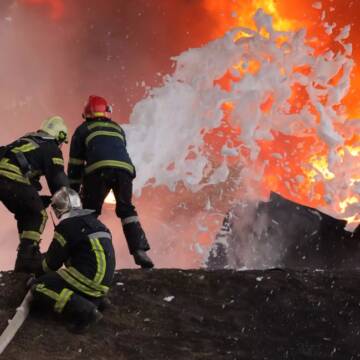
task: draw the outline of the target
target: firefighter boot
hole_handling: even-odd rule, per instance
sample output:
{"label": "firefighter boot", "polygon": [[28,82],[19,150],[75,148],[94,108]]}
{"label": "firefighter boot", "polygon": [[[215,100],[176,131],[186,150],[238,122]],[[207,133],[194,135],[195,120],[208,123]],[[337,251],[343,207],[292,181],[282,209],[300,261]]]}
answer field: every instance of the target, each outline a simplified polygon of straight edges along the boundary
{"label": "firefighter boot", "polygon": [[80,334],[86,332],[89,328],[100,320],[101,320],[103,316],[95,304],[81,296],[75,293],[71,297],[69,301],[66,305],[64,309],[64,315],[71,321],[68,328],[72,333]]}
{"label": "firefighter boot", "polygon": [[18,272],[31,273],[36,273],[41,268],[42,256],[39,247],[38,243],[26,239],[22,240],[18,248],[18,252],[15,264],[14,272]]}
{"label": "firefighter boot", "polygon": [[69,330],[74,333],[79,334],[85,333],[85,332],[89,330],[90,327],[99,321],[103,318],[103,317],[102,313],[97,309],[95,308],[91,310],[92,311],[85,316],[87,317],[79,318],[75,321],[73,323]]}
{"label": "firefighter boot", "polygon": [[98,307],[97,305],[98,310],[102,313],[106,310],[112,307],[112,304],[110,300],[107,296],[105,296],[100,299],[99,298]]}
{"label": "firefighter boot", "polygon": [[128,246],[130,252],[133,256],[136,264],[144,268],[152,268],[154,265],[151,259],[145,252],[150,249],[146,236],[143,230],[139,221],[127,222],[125,218],[123,221],[123,230]]}
{"label": "firefighter boot", "polygon": [[133,256],[136,264],[142,267],[143,268],[153,268],[154,265],[152,261],[149,256],[148,256],[144,250],[138,250],[134,252]]}
{"label": "firefighter boot", "polygon": [[151,268],[155,266],[147,254],[146,256],[146,251],[150,249],[149,244],[147,240],[143,229],[138,221],[129,222],[123,221],[123,229],[125,237],[127,243],[129,248],[130,254],[134,256],[135,264],[139,265],[143,268]]}

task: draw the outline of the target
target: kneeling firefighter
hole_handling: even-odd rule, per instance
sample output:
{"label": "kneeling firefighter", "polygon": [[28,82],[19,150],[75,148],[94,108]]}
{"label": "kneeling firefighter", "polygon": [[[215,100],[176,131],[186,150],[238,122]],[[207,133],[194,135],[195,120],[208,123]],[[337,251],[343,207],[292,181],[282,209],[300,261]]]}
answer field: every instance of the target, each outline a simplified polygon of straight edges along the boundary
{"label": "kneeling firefighter", "polygon": [[101,319],[102,315],[99,311],[105,302],[104,298],[108,291],[113,278],[115,267],[115,258],[110,231],[97,218],[93,210],[83,209],[79,196],[74,190],[65,187],[54,194],[51,204],[56,216],[60,221],[55,228],[53,240],[42,262],[42,269],[37,273],[40,275],[32,286],[33,300],[33,305],[42,309],[49,308],[71,320],[71,327],[74,332],[83,332],[91,324]]}
{"label": "kneeling firefighter", "polygon": [[6,146],[0,147],[0,199],[8,210],[14,214],[17,224],[20,241],[15,267],[15,271],[32,273],[36,269],[36,265],[40,259],[39,243],[47,220],[45,197],[41,197],[38,193],[42,188],[39,179],[44,174],[50,191],[52,195],[62,187],[68,185],[68,179],[64,172],[64,163],[62,153],[60,149],[62,143],[67,142],[68,131],[63,119],[57,115],[46,120],[37,132],[29,133]]}

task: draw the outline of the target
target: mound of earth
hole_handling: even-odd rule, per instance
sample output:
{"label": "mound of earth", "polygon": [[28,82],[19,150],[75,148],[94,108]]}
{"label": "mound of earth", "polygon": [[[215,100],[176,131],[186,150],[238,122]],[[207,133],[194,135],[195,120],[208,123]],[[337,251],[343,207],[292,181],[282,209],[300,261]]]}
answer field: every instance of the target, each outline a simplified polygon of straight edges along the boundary
{"label": "mound of earth", "polygon": [[[359,283],[360,275],[359,271],[294,271],[277,269],[258,271],[242,271],[220,270],[216,271],[194,270],[185,271],[164,269],[147,271],[139,270],[125,270],[117,272],[110,296],[112,305],[104,314],[104,318],[85,334],[77,335],[68,332],[65,325],[49,314],[30,315],[1,357],[8,360],[113,359],[167,359],[171,360],[204,359],[297,359],[356,359],[360,357],[360,290]],[[26,276],[4,271],[0,276],[0,332],[4,329],[24,296]]]}

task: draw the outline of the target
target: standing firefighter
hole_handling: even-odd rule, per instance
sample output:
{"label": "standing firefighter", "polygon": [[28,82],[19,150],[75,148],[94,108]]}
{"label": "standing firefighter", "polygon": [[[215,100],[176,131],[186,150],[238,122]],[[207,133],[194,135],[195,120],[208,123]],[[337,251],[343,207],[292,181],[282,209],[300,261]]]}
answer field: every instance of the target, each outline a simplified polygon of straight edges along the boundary
{"label": "standing firefighter", "polygon": [[132,182],[135,176],[135,168],[132,163],[126,148],[126,139],[124,131],[120,125],[111,120],[111,108],[103,98],[96,96],[90,96],[83,114],[84,121],[76,130],[71,142],[68,172],[71,187],[78,192],[82,183],[82,200],[85,208],[93,209],[100,215],[103,203],[109,191],[113,190],[116,201],[116,214],[121,220],[124,233],[130,252],[134,257],[135,263],[144,268],[153,268],[153,263],[146,253],[150,248],[144,232],[139,221],[138,215],[132,201]]}
{"label": "standing firefighter", "polygon": [[77,332],[82,332],[91,324],[101,319],[102,315],[99,311],[105,302],[104,297],[107,293],[113,278],[115,267],[115,258],[110,231],[96,217],[93,210],[82,209],[80,198],[75,191],[64,187],[55,194],[52,199],[52,207],[60,223],[55,228],[53,240],[42,262],[42,275],[35,282],[32,287],[34,308],[51,308],[56,312],[62,314],[72,322],[72,331]]}
{"label": "standing firefighter", "polygon": [[37,132],[27,134],[10,144],[0,149],[0,199],[9,211],[15,215],[20,239],[15,267],[15,271],[32,273],[41,257],[39,249],[40,238],[47,220],[45,205],[38,193],[41,189],[40,176],[45,175],[50,190],[52,194],[59,190],[63,186],[68,185],[68,179],[64,172],[64,163],[60,147],[62,143],[67,141],[67,128],[62,118],[57,115],[46,120]]}

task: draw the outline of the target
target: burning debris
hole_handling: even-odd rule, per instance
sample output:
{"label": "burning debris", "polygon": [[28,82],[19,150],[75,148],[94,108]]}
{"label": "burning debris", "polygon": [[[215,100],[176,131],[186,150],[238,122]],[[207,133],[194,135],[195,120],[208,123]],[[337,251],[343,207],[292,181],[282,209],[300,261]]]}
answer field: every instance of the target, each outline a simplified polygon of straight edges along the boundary
{"label": "burning debris", "polygon": [[349,269],[360,268],[360,225],[354,233],[345,230],[346,221],[333,218],[315,209],[292,202],[273,192],[268,202],[240,202],[229,211],[211,249],[207,263],[208,269],[221,269],[225,268],[236,269],[260,269],[276,267],[281,267],[303,269]]}

